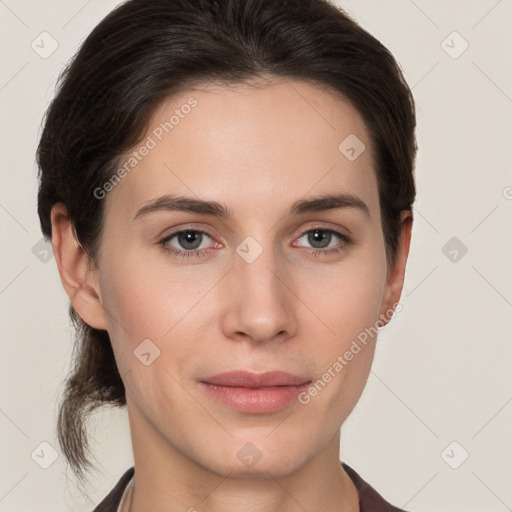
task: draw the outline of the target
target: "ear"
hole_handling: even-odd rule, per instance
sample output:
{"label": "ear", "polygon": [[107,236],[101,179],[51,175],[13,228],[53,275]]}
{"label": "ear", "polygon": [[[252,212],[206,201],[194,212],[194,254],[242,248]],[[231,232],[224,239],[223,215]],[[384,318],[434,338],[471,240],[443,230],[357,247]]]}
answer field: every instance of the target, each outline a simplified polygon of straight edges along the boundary
{"label": "ear", "polygon": [[54,255],[63,286],[74,308],[84,322],[93,328],[107,330],[106,316],[103,308],[98,278],[98,270],[90,268],[89,256],[79,244],[75,234],[74,227],[68,215],[66,207],[61,203],[57,203],[52,208],[51,213],[52,235],[52,243]]}
{"label": "ear", "polygon": [[381,305],[380,322],[382,326],[386,325],[391,319],[392,313],[395,309],[395,304],[399,302],[402,291],[405,273],[406,264],[409,252],[410,246],[413,218],[412,210],[402,210],[400,214],[400,228],[399,243],[394,264],[388,270],[385,289]]}

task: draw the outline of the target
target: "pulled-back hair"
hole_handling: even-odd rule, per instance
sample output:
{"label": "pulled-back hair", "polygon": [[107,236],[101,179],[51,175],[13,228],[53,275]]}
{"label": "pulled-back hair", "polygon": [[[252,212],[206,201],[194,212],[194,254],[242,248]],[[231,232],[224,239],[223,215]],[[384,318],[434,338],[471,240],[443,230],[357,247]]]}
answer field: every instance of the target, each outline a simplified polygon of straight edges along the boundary
{"label": "pulled-back hair", "polygon": [[[99,23],[61,74],[56,94],[47,111],[37,153],[39,172],[38,212],[44,237],[51,238],[50,208],[59,201],[66,206],[80,243],[93,263],[98,263],[99,241],[103,223],[104,203],[94,192],[112,177],[123,155],[142,139],[155,109],[167,98],[194,85],[216,82],[229,84],[242,83],[261,76],[303,80],[344,97],[358,110],[368,130],[378,184],[381,214],[388,266],[394,262],[399,243],[401,210],[411,210],[415,195],[413,171],[416,152],[414,100],[397,63],[389,51],[338,7],[324,0],[131,0],[120,5]],[[125,406],[125,389],[118,370],[107,331],[93,328],[85,323],[70,304],[69,313],[76,331],[72,368],[67,378],[58,413],[57,434],[63,452],[77,477],[83,481],[83,470],[91,468],[86,422],[89,413],[101,405]]]}

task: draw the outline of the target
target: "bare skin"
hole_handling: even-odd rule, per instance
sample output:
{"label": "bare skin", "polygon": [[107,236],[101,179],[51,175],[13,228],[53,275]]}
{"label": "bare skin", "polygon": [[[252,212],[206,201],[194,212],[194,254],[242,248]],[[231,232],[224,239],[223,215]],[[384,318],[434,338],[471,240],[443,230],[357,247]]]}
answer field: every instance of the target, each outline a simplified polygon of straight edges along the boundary
{"label": "bare skin", "polygon": [[[107,195],[99,265],[93,268],[76,240],[64,205],[52,209],[53,247],[63,285],[80,317],[91,326],[108,331],[126,391],[136,475],[131,512],[151,510],[229,512],[299,511],[352,512],[359,510],[357,491],[339,461],[340,428],[362,394],[371,366],[377,337],[373,337],[339,372],[332,373],[333,363],[348,350],[358,334],[388,315],[400,298],[410,242],[412,215],[403,211],[401,241],[395,264],[387,266],[376,177],[367,130],[359,113],[345,100],[306,82],[274,80],[270,86],[207,87],[188,90],[165,101],[154,114],[147,133],[157,143]],[[279,369],[317,382],[330,367],[332,379],[305,405],[296,400],[274,413],[250,413],[237,410],[213,398],[198,381],[223,371],[242,369],[258,373]],[[167,193],[225,204],[232,216],[223,218],[210,214],[163,209],[136,216],[139,209]],[[369,210],[351,206],[289,214],[292,203],[328,194],[350,194],[359,198]],[[192,96],[198,104],[159,140],[153,132]],[[359,157],[351,162],[337,147],[351,133],[367,146]],[[161,352],[147,367],[133,352],[146,338]],[[173,233],[184,228],[206,232],[195,250]],[[245,463],[237,452],[253,444],[261,456],[253,466]],[[263,250],[250,264],[236,249],[257,250],[252,238]],[[188,257],[163,250],[167,249],[196,254]],[[307,236],[317,229],[326,239]],[[348,243],[329,229],[349,238]]]}

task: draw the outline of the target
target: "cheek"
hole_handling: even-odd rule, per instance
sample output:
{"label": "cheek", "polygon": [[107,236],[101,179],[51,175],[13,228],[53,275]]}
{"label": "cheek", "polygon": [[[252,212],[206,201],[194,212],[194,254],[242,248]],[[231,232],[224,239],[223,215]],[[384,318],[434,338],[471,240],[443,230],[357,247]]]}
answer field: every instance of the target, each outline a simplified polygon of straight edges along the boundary
{"label": "cheek", "polygon": [[122,374],[129,369],[138,368],[140,364],[133,358],[134,352],[144,340],[150,339],[162,353],[163,359],[168,359],[165,352],[172,341],[174,363],[178,364],[184,355],[183,351],[194,351],[191,341],[198,337],[198,332],[204,327],[202,321],[207,315],[207,301],[200,301],[215,284],[216,280],[203,273],[182,268],[171,271],[159,263],[150,264],[148,260],[141,262],[137,255],[123,254],[119,261],[103,265],[100,279],[103,303],[109,319],[108,330],[118,365]]}
{"label": "cheek", "polygon": [[379,317],[385,285],[386,273],[385,261],[380,261],[378,257],[366,257],[362,256],[353,259],[345,265],[341,265],[333,270],[328,274],[316,275],[314,279],[307,279],[305,285],[307,302],[323,324],[328,327],[328,346],[332,349],[342,349],[344,345],[355,337],[366,328],[375,325]]}
{"label": "cheek", "polygon": [[332,419],[344,417],[350,412],[357,401],[367,380],[374,354],[377,329],[386,277],[386,263],[379,251],[370,252],[366,255],[362,253],[328,275],[316,276],[314,287],[310,284],[306,287],[308,300],[322,324],[315,321],[304,327],[310,330],[309,339],[315,335],[315,329],[321,328],[324,335],[320,337],[316,330],[315,356],[317,363],[317,384],[309,396],[304,396],[304,403],[314,401],[318,407],[337,412]]}
{"label": "cheek", "polygon": [[[115,351],[120,344],[125,351],[129,344],[131,351],[146,338],[157,340],[165,329],[169,329],[173,323],[174,309],[168,307],[175,289],[158,278],[158,273],[148,265],[144,265],[128,255],[123,255],[118,262],[105,263],[102,268],[101,283],[103,304],[109,318],[108,330]],[[182,301],[173,301],[176,308],[182,307]],[[166,314],[161,314],[165,308]]]}

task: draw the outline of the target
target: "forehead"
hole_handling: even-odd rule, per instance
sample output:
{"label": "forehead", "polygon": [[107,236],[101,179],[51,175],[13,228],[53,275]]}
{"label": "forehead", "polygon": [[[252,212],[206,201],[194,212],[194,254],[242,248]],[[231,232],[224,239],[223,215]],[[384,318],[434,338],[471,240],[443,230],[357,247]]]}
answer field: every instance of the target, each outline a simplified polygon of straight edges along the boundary
{"label": "forehead", "polygon": [[297,80],[273,80],[270,85],[237,84],[233,85],[206,85],[185,90],[165,100],[153,114],[144,137],[122,161],[126,164],[132,154],[138,153],[137,158],[131,157],[132,166],[124,166],[129,171],[109,195],[108,202],[114,204],[121,200],[126,214],[131,216],[145,202],[167,193],[180,194],[208,199],[220,198],[234,211],[286,203],[291,204],[300,196],[346,191],[362,197],[369,206],[378,199],[370,142],[365,124],[357,110],[346,99],[306,82]]}

